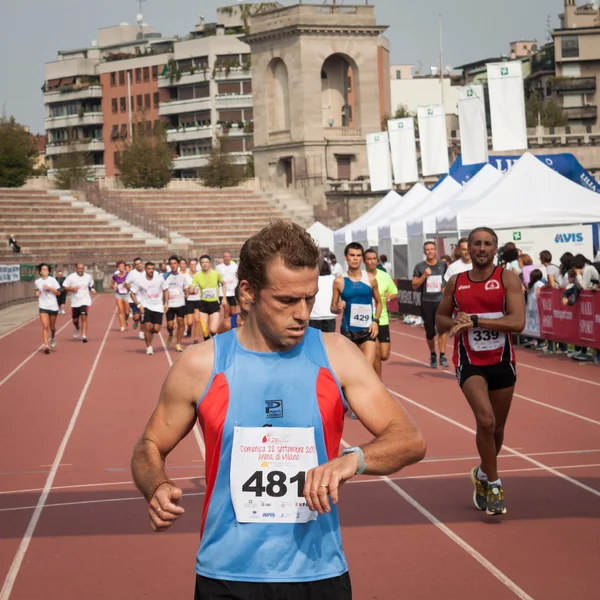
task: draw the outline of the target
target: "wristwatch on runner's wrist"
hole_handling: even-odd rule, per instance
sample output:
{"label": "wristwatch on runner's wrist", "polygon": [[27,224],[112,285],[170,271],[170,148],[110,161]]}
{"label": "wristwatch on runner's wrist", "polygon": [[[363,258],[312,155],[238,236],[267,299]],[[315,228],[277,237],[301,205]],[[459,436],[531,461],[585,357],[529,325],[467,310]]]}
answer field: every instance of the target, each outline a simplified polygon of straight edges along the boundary
{"label": "wristwatch on runner's wrist", "polygon": [[363,474],[368,466],[364,461],[364,453],[360,447],[356,446],[357,447],[352,447],[348,448],[343,451],[342,456],[351,453],[356,453],[359,461],[357,469],[355,474]]}
{"label": "wristwatch on runner's wrist", "polygon": [[479,323],[478,316],[476,315],[470,315],[470,318],[473,324],[474,329],[479,327]]}

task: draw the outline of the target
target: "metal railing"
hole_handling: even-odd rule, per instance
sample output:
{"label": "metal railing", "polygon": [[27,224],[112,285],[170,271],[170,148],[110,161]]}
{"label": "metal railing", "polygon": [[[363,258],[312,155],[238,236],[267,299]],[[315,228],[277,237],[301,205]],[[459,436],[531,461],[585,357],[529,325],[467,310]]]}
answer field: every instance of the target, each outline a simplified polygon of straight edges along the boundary
{"label": "metal railing", "polygon": [[169,241],[169,228],[145,212],[143,208],[126,200],[122,199],[119,195],[100,188],[97,182],[84,182],[79,187],[86,200],[92,204],[124,220],[154,236]]}

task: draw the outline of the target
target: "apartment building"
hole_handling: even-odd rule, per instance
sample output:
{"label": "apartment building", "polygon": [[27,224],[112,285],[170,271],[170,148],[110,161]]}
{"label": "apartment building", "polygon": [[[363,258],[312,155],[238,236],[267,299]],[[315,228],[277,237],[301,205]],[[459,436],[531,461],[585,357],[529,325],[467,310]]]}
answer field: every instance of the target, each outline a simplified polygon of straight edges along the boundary
{"label": "apartment building", "polygon": [[597,90],[597,83],[600,72],[600,9],[598,3],[589,3],[578,7],[576,0],[565,0],[564,13],[560,15],[560,28],[552,32],[554,43],[555,77],[550,81],[549,90],[552,95],[558,98],[569,121],[569,125],[596,125],[598,121],[598,104],[600,100]]}
{"label": "apartment building", "polygon": [[246,7],[251,5],[218,8],[216,23],[205,24],[202,18],[189,38],[175,43],[173,60],[159,77],[158,84],[161,93],[160,116],[168,122],[167,138],[175,147],[174,169],[177,177],[196,177],[198,168],[206,165],[208,155],[218,135],[227,135],[227,148],[237,164],[245,165],[253,147],[253,113],[250,47],[241,39],[247,28]]}

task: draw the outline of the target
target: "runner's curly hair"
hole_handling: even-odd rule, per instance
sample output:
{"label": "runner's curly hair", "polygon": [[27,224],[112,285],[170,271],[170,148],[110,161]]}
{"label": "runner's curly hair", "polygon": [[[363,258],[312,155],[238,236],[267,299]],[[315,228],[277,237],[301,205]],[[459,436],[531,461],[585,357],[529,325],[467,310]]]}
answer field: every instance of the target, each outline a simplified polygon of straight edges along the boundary
{"label": "runner's curly hair", "polygon": [[319,267],[321,257],[319,248],[311,236],[305,229],[294,223],[278,220],[273,222],[245,242],[241,250],[238,271],[238,281],[246,280],[253,289],[259,291],[267,285],[267,267],[274,258],[280,258],[288,268],[295,269]]}

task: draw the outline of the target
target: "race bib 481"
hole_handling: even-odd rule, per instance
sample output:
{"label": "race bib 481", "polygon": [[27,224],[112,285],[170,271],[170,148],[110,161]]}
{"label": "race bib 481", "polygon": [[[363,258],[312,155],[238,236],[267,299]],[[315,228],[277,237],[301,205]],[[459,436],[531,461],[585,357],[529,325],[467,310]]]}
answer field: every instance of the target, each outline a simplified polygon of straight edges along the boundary
{"label": "race bib 481", "polygon": [[304,523],[316,519],[316,512],[310,510],[306,503],[303,493],[307,471],[318,466],[318,462],[313,428],[301,428],[261,427],[255,428],[235,427],[234,432],[230,474],[230,490],[237,523]]}

